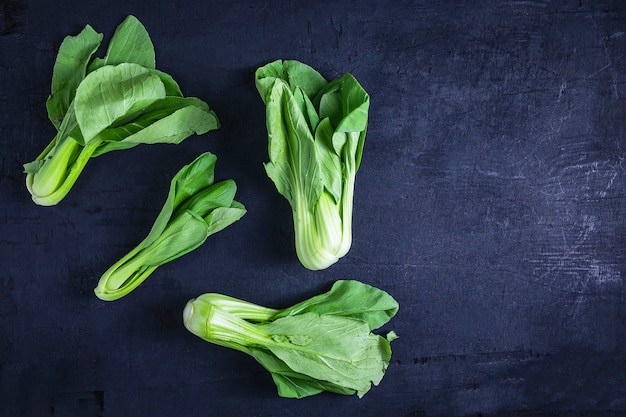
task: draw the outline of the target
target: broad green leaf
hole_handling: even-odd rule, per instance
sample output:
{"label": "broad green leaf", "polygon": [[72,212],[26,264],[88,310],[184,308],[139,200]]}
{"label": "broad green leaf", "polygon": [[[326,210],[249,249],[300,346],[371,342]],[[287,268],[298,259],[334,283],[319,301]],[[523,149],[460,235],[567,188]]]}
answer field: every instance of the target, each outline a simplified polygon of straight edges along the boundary
{"label": "broad green leaf", "polygon": [[340,385],[331,383],[327,381],[320,381],[312,378],[308,378],[306,375],[298,374],[296,375],[302,375],[302,377],[284,375],[276,373],[272,373],[271,375],[277,387],[278,392],[280,396],[290,398],[303,398],[307,396],[315,395],[323,391],[331,392],[344,395],[352,395],[356,393],[355,389],[345,388]]}
{"label": "broad green leaf", "polygon": [[295,201],[293,186],[293,178],[295,174],[292,167],[288,162],[288,136],[287,129],[282,119],[282,113],[281,104],[282,98],[281,94],[286,94],[287,89],[272,89],[271,95],[268,99],[268,104],[266,110],[266,122],[268,133],[268,144],[269,162],[264,164],[265,169],[268,176],[274,183],[278,192],[286,198],[290,203]]}
{"label": "broad green leaf", "polygon": [[205,152],[199,156],[193,161],[181,169],[171,182],[172,200],[173,207],[177,207],[196,193],[214,183],[214,171],[217,159],[215,155],[209,152]]}
{"label": "broad green leaf", "polygon": [[234,181],[229,179],[214,183],[195,193],[189,198],[177,207],[173,215],[174,216],[181,212],[189,210],[202,218],[207,215],[213,210],[219,207],[230,207],[233,201],[236,191],[236,185]]}
{"label": "broad green leaf", "polygon": [[357,132],[364,131],[367,127],[369,103],[369,96],[354,77],[350,74],[346,74],[340,78],[341,91],[342,109],[344,117],[339,123],[336,130],[340,132]]}
{"label": "broad green leaf", "polygon": [[135,16],[129,15],[116,29],[108,45],[107,52],[103,59],[97,59],[90,65],[89,70],[91,72],[105,65],[117,65],[123,63],[134,63],[149,69],[155,69],[155,53],[153,44],[144,26]]}
{"label": "broad green leaf", "polygon": [[[117,120],[112,127],[106,130],[112,130],[121,127],[132,125],[138,125],[137,130],[144,128],[149,125],[154,121],[158,120],[172,114],[176,111],[188,106],[195,106],[209,113],[210,109],[204,101],[193,97],[185,97],[167,96],[154,101],[147,105],[143,102],[138,102],[133,104],[125,116]],[[218,123],[216,119],[214,123]]]}
{"label": "broad green leaf", "polygon": [[[389,341],[371,333],[366,322],[346,317],[324,314],[305,313],[276,319],[271,323],[259,326],[278,343],[268,344],[268,349],[294,371],[305,374],[313,378],[356,390],[359,396],[363,395],[371,388],[371,384],[377,385],[381,380],[387,367],[390,356]],[[295,344],[284,339],[290,340],[297,336],[299,340],[308,339],[306,344]]]}
{"label": "broad green leaf", "polygon": [[162,265],[175,259],[199,247],[208,238],[208,227],[205,221],[196,214],[190,211],[186,211],[173,218],[172,220],[154,242],[151,243],[146,252],[147,255],[145,265],[149,266],[158,265]]}
{"label": "broad green leaf", "polygon": [[156,69],[152,69],[151,72],[155,73],[161,80],[165,86],[166,96],[173,97],[183,97],[183,94],[178,84],[172,76],[162,71]]}
{"label": "broad green leaf", "polygon": [[160,235],[167,225],[174,210],[181,204],[199,191],[213,184],[214,180],[214,170],[217,157],[210,152],[206,152],[197,157],[194,161],[184,167],[175,175],[170,184],[168,195],[163,207],[147,237],[142,243],[147,246]]}
{"label": "broad green leaf", "polygon": [[233,202],[237,203],[230,207],[221,207],[215,209],[207,216],[204,219],[208,226],[208,231],[210,235],[218,232],[240,219],[245,215],[246,211],[239,202]]}
{"label": "broad green leaf", "polygon": [[320,118],[308,95],[304,95],[306,110],[306,114],[309,125],[311,131],[314,132],[318,125],[320,120]]}
{"label": "broad green leaf", "polygon": [[94,156],[98,156],[107,152],[131,148],[140,144],[150,144],[165,143],[176,144],[194,134],[203,134],[219,127],[219,122],[214,112],[198,99],[173,97],[165,97],[145,107],[141,115],[126,123],[117,122],[115,127],[108,128],[99,133],[98,138],[102,143]]}
{"label": "broad green leaf", "polygon": [[335,132],[332,137],[332,144],[336,154],[340,156],[344,170],[356,173],[359,167],[362,155],[366,131],[360,132]]}
{"label": "broad green leaf", "polygon": [[292,95],[294,102],[299,109],[301,113],[305,119],[307,123],[309,131],[313,132],[316,128],[319,121],[319,117],[308,96],[299,88],[295,88],[292,92]]}
{"label": "broad green leaf", "polygon": [[324,391],[323,386],[317,381],[313,379],[300,378],[295,376],[289,376],[282,374],[272,372],[271,377],[276,385],[279,396],[286,398],[295,398],[299,399],[318,394]]}
{"label": "broad green leaf", "polygon": [[342,105],[340,89],[340,85],[337,79],[335,79],[328,84],[327,88],[320,92],[316,100],[318,103],[320,119],[329,118],[333,127],[337,126],[343,116],[342,111]]}
{"label": "broad green leaf", "polygon": [[262,67],[258,68],[255,72],[255,85],[260,96],[266,105],[270,98],[269,95],[277,79],[284,81],[283,65],[281,60],[276,60],[276,61],[269,63]]}
{"label": "broad green leaf", "polygon": [[339,157],[334,151],[332,146],[333,130],[329,118],[325,118],[319,123],[315,133],[315,138],[317,157],[320,164],[320,172],[324,186],[328,192],[330,192],[337,204],[341,197],[342,181],[342,175],[337,175],[341,170],[341,161]]}
{"label": "broad green leaf", "polygon": [[115,66],[104,66],[89,74],[78,87],[74,103],[76,117],[86,144],[99,133],[112,125],[118,120],[126,116],[129,110],[137,107],[134,103],[140,103],[146,106],[159,99],[165,97],[165,86],[158,76],[137,64],[123,63]]}
{"label": "broad green leaf", "polygon": [[308,65],[295,60],[287,60],[283,62],[283,79],[287,81],[293,92],[296,87],[302,89],[307,96],[311,98],[315,97],[321,89],[323,89],[329,82],[317,71]]}
{"label": "broad green leaf", "polygon": [[256,348],[250,348],[249,352],[260,364],[270,372],[280,396],[288,398],[302,398],[318,394],[324,391],[332,392],[345,395],[351,395],[356,392],[352,389],[346,388],[340,385],[334,384],[327,381],[321,381],[304,374],[299,373],[294,371],[286,365],[283,361],[279,359],[268,350]]}
{"label": "broad green leaf", "polygon": [[[181,213],[180,208],[197,194],[209,189],[209,193],[203,194],[204,198],[215,202],[220,201],[224,205],[213,210],[215,218],[205,212],[207,207],[197,201],[194,212],[197,217],[203,218],[207,226],[207,236],[213,234],[241,218],[247,212],[243,205],[233,200],[230,196],[236,186],[233,182],[226,180],[222,182],[221,187],[212,187],[214,180],[214,169],[217,158],[211,152],[205,152],[189,164],[182,168],[172,180],[167,198],[162,209],[154,223],[153,227],[142,243],[144,247],[152,244],[163,232],[172,218]],[[210,191],[220,194],[216,198]],[[222,193],[224,185],[227,189],[226,193]],[[187,211],[194,209],[188,206]],[[189,206],[195,206],[192,202]]]}
{"label": "broad green leaf", "polygon": [[57,57],[54,65],[51,86],[51,94],[46,102],[46,106],[49,118],[56,128],[58,129],[74,98],[76,89],[85,76],[88,63],[92,55],[98,48],[102,40],[103,35],[95,31],[91,26],[87,25],[77,36],[67,36],[60,45]]}
{"label": "broad green leaf", "polygon": [[366,322],[371,330],[377,329],[389,321],[398,312],[398,304],[388,293],[375,287],[353,280],[340,280],[335,282],[330,290],[326,293],[318,295],[281,311],[276,317],[285,317],[309,312],[350,317]]}
{"label": "broad green leaf", "polygon": [[293,179],[296,190],[300,191],[305,198],[310,210],[312,210],[318,199],[322,191],[323,184],[318,164],[314,138],[309,128],[305,118],[292,94],[288,92],[283,95],[282,105],[283,119],[287,127],[288,151],[288,164],[292,167]]}
{"label": "broad green leaf", "polygon": [[339,132],[358,132],[366,130],[367,124],[369,101],[366,101],[357,107],[351,110],[340,122],[336,130]]}
{"label": "broad green leaf", "polygon": [[348,140],[348,134],[345,132],[339,132],[335,131],[331,139],[332,146],[336,154],[340,157],[343,163],[345,159],[344,147]]}
{"label": "broad green leaf", "polygon": [[269,137],[268,150],[270,163],[277,165],[284,165],[288,167],[287,161],[288,155],[288,134],[287,127],[283,120],[283,114],[282,104],[286,96],[290,94],[289,90],[285,86],[282,81],[276,81],[276,87],[271,89],[271,93],[268,97],[266,112],[266,124]]}
{"label": "broad green leaf", "polygon": [[279,192],[295,207],[296,201],[295,194],[300,193],[305,196],[310,208],[314,205],[322,190],[322,184],[316,160],[315,143],[301,110],[288,87],[282,81],[277,81],[269,96],[267,104],[267,126],[268,130],[270,163],[266,164],[266,171],[275,184]]}
{"label": "broad green leaf", "polygon": [[332,144],[337,155],[341,156],[344,163],[349,163],[354,165],[356,171],[359,167],[361,160],[368,120],[369,96],[358,82],[351,74],[347,73],[340,78],[333,81],[331,86],[321,95],[320,104],[320,117],[331,117],[331,122],[335,128],[335,132],[332,138]]}
{"label": "broad green leaf", "polygon": [[267,102],[269,93],[277,79],[281,80],[288,84],[292,92],[298,87],[310,98],[315,97],[319,91],[325,87],[328,83],[314,68],[295,60],[276,60],[258,69],[255,73],[255,82],[258,92],[265,103]]}

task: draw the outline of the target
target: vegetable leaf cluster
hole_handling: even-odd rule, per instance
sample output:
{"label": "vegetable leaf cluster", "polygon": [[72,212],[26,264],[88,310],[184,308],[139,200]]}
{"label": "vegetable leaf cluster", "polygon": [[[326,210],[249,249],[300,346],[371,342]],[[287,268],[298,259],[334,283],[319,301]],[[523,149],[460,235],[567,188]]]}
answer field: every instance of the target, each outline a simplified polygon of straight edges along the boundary
{"label": "vegetable leaf cluster", "polygon": [[171,76],[156,69],[154,47],[144,26],[131,14],[118,26],[108,45],[104,58],[92,58],[100,45],[104,36],[88,25],[77,35],[66,37],[60,46],[53,70],[51,93],[46,102],[48,117],[57,130],[55,137],[35,160],[24,165],[27,187],[36,203],[42,205],[55,205],[67,195],[90,158],[112,151],[131,148],[140,144],[178,143],[194,134],[203,134],[219,127],[218,118],[205,102],[197,98],[183,96],[179,86]]}
{"label": "vegetable leaf cluster", "polygon": [[352,243],[352,219],[355,179],[361,160],[368,119],[369,96],[355,78],[349,73],[329,82],[310,66],[294,60],[278,60],[259,68],[255,75],[256,87],[266,106],[266,120],[269,160],[265,165],[266,173],[274,183],[279,193],[287,199],[292,208],[294,225],[296,252],[301,263],[308,269],[317,270],[327,268],[348,252]]}
{"label": "vegetable leaf cluster", "polygon": [[164,205],[147,237],[137,246],[108,269],[102,276],[95,290],[96,296],[104,300],[116,300],[128,294],[143,282],[156,268],[181,256],[197,248],[211,235],[221,230],[240,219],[246,212],[245,206],[234,200],[237,186],[233,180],[225,180],[214,183],[214,169],[217,158],[211,152],[206,152],[180,170],[171,181],[168,195]]}
{"label": "vegetable leaf cluster", "polygon": [[[154,46],[144,26],[131,14],[117,28],[103,57],[92,57],[100,47],[103,36],[88,25],[77,35],[64,38],[53,69],[51,93],[46,102],[47,115],[58,133],[35,160],[24,165],[26,184],[35,204],[55,205],[67,195],[90,159],[115,150],[129,149],[140,144],[179,143],[194,134],[203,134],[220,126],[216,115],[202,99],[184,96],[174,78],[156,68]],[[355,177],[360,165],[368,120],[369,96],[350,73],[329,82],[314,69],[298,61],[278,60],[257,69],[254,81],[266,107],[269,161],[265,165],[266,173],[292,207],[297,255],[304,267],[314,270],[327,268],[348,252],[352,241],[352,218]],[[183,311],[184,326],[192,333],[209,342],[249,354],[270,373],[281,397],[302,398],[326,391],[362,397],[383,379],[391,357],[391,341],[397,337],[393,331],[383,336],[372,333],[387,323],[398,312],[398,303],[384,291],[354,280],[339,280],[328,291],[285,309],[273,309],[220,294],[207,293],[189,301]],[[207,238],[243,218],[247,209],[234,198],[238,187],[232,179],[215,182],[216,155],[206,151],[180,170],[171,181],[167,198],[147,236],[102,275],[94,292],[101,300],[116,300],[131,293],[159,267],[198,248]]]}
{"label": "vegetable leaf cluster", "polygon": [[390,295],[379,289],[354,280],[340,280],[335,282],[330,291],[282,310],[272,309],[220,294],[204,294],[188,302],[183,313],[184,323],[188,330],[206,341],[245,352],[253,357],[270,372],[281,397],[301,398],[327,391],[347,395],[356,394],[361,397],[381,381],[388,366],[391,355],[390,342],[397,337],[392,331],[385,337],[371,333],[395,315],[398,310],[398,304]]}

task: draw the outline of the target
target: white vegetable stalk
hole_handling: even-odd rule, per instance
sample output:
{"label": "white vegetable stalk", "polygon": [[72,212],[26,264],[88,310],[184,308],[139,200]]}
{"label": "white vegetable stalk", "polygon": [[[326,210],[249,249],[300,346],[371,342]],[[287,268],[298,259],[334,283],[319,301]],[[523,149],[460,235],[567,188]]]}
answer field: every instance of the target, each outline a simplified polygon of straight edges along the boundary
{"label": "white vegetable stalk", "polygon": [[338,252],[341,247],[342,237],[341,219],[338,214],[337,207],[329,196],[324,193],[313,212],[306,205],[304,198],[297,198],[296,208],[292,212],[294,223],[295,244],[297,257],[305,268],[312,270],[319,270],[327,268],[338,261]]}
{"label": "white vegetable stalk", "polygon": [[256,344],[262,345],[268,341],[266,335],[260,333],[254,325],[239,317],[222,309],[212,299],[202,296],[191,300],[186,305],[183,312],[183,321],[186,328],[192,333],[206,340],[219,345],[248,353],[248,346]]}

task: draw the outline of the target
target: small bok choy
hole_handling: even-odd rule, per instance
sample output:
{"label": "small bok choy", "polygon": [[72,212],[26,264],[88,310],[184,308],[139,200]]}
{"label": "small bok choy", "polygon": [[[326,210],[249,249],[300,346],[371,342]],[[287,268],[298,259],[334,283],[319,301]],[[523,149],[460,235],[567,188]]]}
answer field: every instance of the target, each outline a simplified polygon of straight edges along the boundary
{"label": "small bok choy", "polygon": [[369,391],[372,385],[378,385],[386,372],[391,356],[390,342],[397,337],[392,330],[384,337],[371,332],[388,322],[398,312],[398,304],[388,293],[355,280],[341,280],[336,282],[328,292],[314,297],[283,310],[269,308],[220,294],[208,293],[191,300],[186,305],[183,312],[184,325],[192,333],[209,342],[241,351],[252,356],[270,372],[280,396],[291,398],[302,398],[326,391],[348,395],[357,394],[360,398]]}
{"label": "small bok choy", "polygon": [[180,170],[171,182],[167,199],[147,237],[137,246],[108,269],[102,276],[94,291],[98,298],[109,301],[119,299],[132,291],[160,266],[177,258],[197,248],[211,235],[225,228],[240,219],[246,212],[245,206],[234,200],[237,186],[233,180],[225,180],[214,183],[214,169],[217,158],[212,153],[206,152]]}
{"label": "small bok choy", "polygon": [[66,37],[60,46],[54,66],[51,85],[51,93],[46,102],[48,116],[57,131],[55,137],[35,160],[24,165],[27,187],[35,203],[46,206],[58,204],[68,193],[90,159],[111,151],[131,148],[139,144],[178,143],[194,134],[203,134],[220,126],[217,117],[204,101],[191,97],[184,97],[176,81],[169,75],[156,69],[154,47],[145,28],[132,14],[118,26],[108,45],[105,58],[92,58],[104,37],[88,25],[77,35]]}
{"label": "small bok choy", "polygon": [[265,165],[266,173],[274,183],[279,193],[284,196],[291,205],[293,216],[296,253],[302,265],[311,270],[325,269],[347,254],[352,244],[352,220],[355,177],[360,165],[368,120],[369,96],[355,78],[348,73],[329,82],[310,66],[294,60],[277,60],[257,69],[255,76],[257,89],[266,106],[266,120],[269,160]]}

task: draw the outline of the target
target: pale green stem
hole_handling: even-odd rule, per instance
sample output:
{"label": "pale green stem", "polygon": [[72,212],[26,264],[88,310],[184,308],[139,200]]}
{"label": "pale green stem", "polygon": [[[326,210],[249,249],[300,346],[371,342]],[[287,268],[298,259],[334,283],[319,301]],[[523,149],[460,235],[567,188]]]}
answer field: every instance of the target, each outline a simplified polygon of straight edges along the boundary
{"label": "pale green stem", "polygon": [[352,238],[352,225],[353,203],[353,199],[355,183],[355,175],[349,170],[344,185],[340,203],[341,205],[342,233],[342,239],[341,244],[337,252],[337,257],[340,258],[346,255],[351,248]]}
{"label": "pale green stem", "polygon": [[[33,201],[39,205],[48,206],[54,205],[60,202],[69,192],[94,152],[102,142],[98,140],[94,140],[84,147],[70,137],[65,137],[58,142],[52,149],[53,154],[50,158],[42,157],[43,161],[42,165],[37,172],[27,174],[26,181],[27,188],[31,192]],[[76,158],[72,160],[76,154],[78,152]]]}
{"label": "pale green stem", "polygon": [[319,270],[324,269],[335,263],[338,259],[333,253],[328,251],[322,246],[319,238],[314,215],[311,211],[306,203],[305,199],[297,196],[295,199],[296,205],[293,211],[295,242],[296,251],[298,258],[304,267],[311,270]]}
{"label": "pale green stem", "polygon": [[247,321],[264,322],[270,321],[281,311],[231,297],[220,294],[208,293],[198,297],[204,302],[209,302],[214,305],[227,312]]}
{"label": "pale green stem", "polygon": [[271,339],[254,325],[218,307],[209,301],[201,298],[193,299],[187,303],[183,312],[183,321],[185,326],[190,332],[203,339],[209,342],[248,353],[248,347],[263,347],[272,342]]}
{"label": "pale green stem", "polygon": [[342,241],[342,219],[340,213],[340,207],[341,201],[338,205],[332,196],[328,192],[324,191],[321,195],[315,208],[315,226],[319,239],[320,244],[328,253],[337,254],[341,247]]}
{"label": "pale green stem", "polygon": [[145,251],[135,248],[113,265],[103,274],[94,290],[97,297],[106,301],[112,301],[121,298],[129,293],[142,283],[159,265],[146,265],[145,260],[150,257],[145,255]]}

